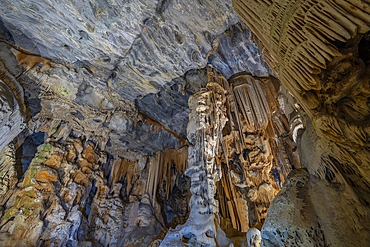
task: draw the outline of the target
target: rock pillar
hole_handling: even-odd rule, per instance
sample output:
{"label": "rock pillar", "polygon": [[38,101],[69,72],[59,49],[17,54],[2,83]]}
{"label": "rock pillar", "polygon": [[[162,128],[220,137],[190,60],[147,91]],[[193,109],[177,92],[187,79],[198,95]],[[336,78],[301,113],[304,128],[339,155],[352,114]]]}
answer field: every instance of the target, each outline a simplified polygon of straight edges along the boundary
{"label": "rock pillar", "polygon": [[226,237],[224,233],[219,226],[217,213],[219,209],[218,203],[215,199],[216,181],[220,180],[221,176],[221,167],[215,162],[215,158],[218,152],[223,129],[227,120],[225,112],[226,92],[216,81],[212,75],[213,71],[209,70],[209,81],[205,88],[202,89],[190,97],[189,104],[191,111],[189,117],[189,122],[187,130],[188,134],[188,138],[191,144],[188,150],[188,167],[185,174],[191,178],[191,187],[190,214],[186,223],[174,230],[170,230],[160,246],[186,246],[183,244],[213,246],[227,246],[231,243]]}

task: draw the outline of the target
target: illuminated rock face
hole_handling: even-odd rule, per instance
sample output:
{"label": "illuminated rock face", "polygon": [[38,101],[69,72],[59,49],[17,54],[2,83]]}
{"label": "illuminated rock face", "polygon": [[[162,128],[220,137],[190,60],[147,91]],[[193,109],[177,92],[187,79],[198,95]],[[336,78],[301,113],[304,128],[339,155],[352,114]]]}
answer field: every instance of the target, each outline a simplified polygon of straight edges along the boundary
{"label": "illuminated rock face", "polygon": [[127,152],[124,158],[112,158],[105,152],[100,151],[93,142],[87,140],[84,136],[77,137],[66,133],[66,124],[62,124],[54,130],[50,130],[54,127],[49,122],[42,130],[51,134],[45,143],[39,146],[36,154],[24,176],[6,203],[6,209],[1,220],[0,241],[0,246],[35,246],[39,244],[46,246],[92,246],[98,244],[104,246],[147,246],[166,229],[161,207],[155,199],[155,193],[160,182],[166,179],[168,186],[163,192],[169,194],[177,186],[171,183],[173,175],[177,172],[184,172],[187,164],[187,147],[177,150],[170,150],[148,156]]}
{"label": "illuminated rock face", "polygon": [[15,148],[13,143],[11,143],[8,145],[1,151],[0,156],[0,175],[1,173],[0,182],[0,205],[4,205],[13,192],[14,187],[15,187],[18,180],[17,176],[17,172],[15,168]]}
{"label": "illuminated rock face", "polygon": [[[103,138],[92,142],[96,136],[85,136],[76,123],[65,121],[53,121],[42,118],[32,120],[33,132],[45,133],[45,142],[41,145],[17,188],[7,189],[7,200],[1,223],[2,245],[10,247],[11,243],[34,245],[39,244],[61,246],[68,244],[74,246],[90,246],[98,243],[104,246],[146,246],[150,244],[168,246],[191,244],[199,244],[227,246],[232,243],[238,245],[247,244],[246,233],[250,227],[261,228],[269,205],[280,187],[290,169],[298,165],[295,157],[287,120],[279,109],[274,78],[256,79],[250,76],[239,76],[229,82],[214,68],[208,67],[206,77],[207,83],[191,96],[189,101],[190,111],[187,137],[189,142],[181,147],[148,154],[143,154],[125,147],[111,156]],[[257,124],[252,126],[245,112],[252,112]],[[242,126],[241,131],[244,144],[238,138],[236,125]],[[153,127],[161,125],[148,119],[145,124]],[[117,118],[113,113],[111,121],[125,120],[130,117]],[[258,242],[258,236],[253,232],[252,242]],[[242,97],[252,104],[243,106]],[[239,98],[233,101],[229,96],[234,96],[234,91]],[[265,116],[261,122],[257,114]],[[25,239],[20,238],[25,234],[31,237]],[[27,224],[33,224],[34,228],[27,228]],[[234,109],[233,115],[229,109]]]}
{"label": "illuminated rock face", "polygon": [[24,100],[24,92],[22,87],[12,75],[7,70],[2,62],[0,60],[0,175],[0,205],[4,204],[10,196],[18,180],[15,168],[15,153],[18,146],[17,140],[13,140],[22,132],[26,126],[26,108]]}
{"label": "illuminated rock face", "polygon": [[[370,214],[369,201],[370,183],[369,137],[370,129],[368,123],[370,109],[367,103],[370,97],[369,62],[369,44],[370,6],[368,1],[270,1],[236,0],[232,2],[235,10],[255,35],[255,40],[263,50],[265,59],[284,85],[294,97],[302,108],[303,123],[306,129],[302,136],[297,139],[302,164],[307,168],[309,176],[303,172],[299,175],[309,186],[304,189],[295,188],[294,179],[285,185],[288,193],[280,193],[270,208],[266,220],[269,224],[262,229],[262,244],[269,246],[284,245],[288,242],[294,244],[312,246],[318,243],[333,246],[366,245],[369,241],[369,223],[364,216]],[[284,206],[305,209],[301,213],[295,215],[291,228],[286,228],[289,221],[284,218],[285,214],[277,214]],[[307,218],[307,226],[298,223],[300,217]],[[318,235],[308,234],[310,230],[317,229]],[[300,195],[306,199],[302,201],[294,199]],[[295,189],[302,191],[294,197]]]}

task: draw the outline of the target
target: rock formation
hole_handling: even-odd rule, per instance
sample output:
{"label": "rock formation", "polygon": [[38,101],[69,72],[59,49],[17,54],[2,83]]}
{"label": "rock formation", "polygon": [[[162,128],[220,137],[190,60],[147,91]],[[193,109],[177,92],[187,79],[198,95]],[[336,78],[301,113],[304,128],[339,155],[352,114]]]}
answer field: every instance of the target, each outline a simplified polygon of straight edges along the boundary
{"label": "rock formation", "polygon": [[57,1],[13,0],[0,3],[0,246],[229,246],[366,246],[369,241],[370,185],[369,153],[370,73],[370,2],[366,0],[333,0],[285,1],[278,0],[130,1],[113,0]]}
{"label": "rock formation", "polygon": [[[369,96],[369,80],[368,35],[370,20],[370,4],[366,1],[312,1],[300,2],[237,0],[232,2],[236,10],[250,29],[254,32],[256,41],[263,50],[265,60],[279,77],[282,83],[294,97],[302,108],[301,116],[306,115],[304,122],[306,129],[299,142],[302,164],[307,168],[308,172],[295,173],[278,196],[270,209],[262,232],[263,244],[267,246],[299,245],[312,246],[316,245],[345,246],[353,245],[362,246],[369,242],[369,223],[367,215],[369,214],[369,144],[368,134],[370,129],[368,123],[370,109],[367,103]],[[288,220],[283,207],[303,208]],[[307,220],[306,225],[299,223],[299,218]],[[296,197],[304,199],[297,201]]]}
{"label": "rock formation", "polygon": [[183,225],[168,233],[160,246],[185,246],[185,244],[197,245],[222,246],[227,246],[230,242],[225,236],[225,234],[217,223],[217,215],[219,210],[218,203],[215,199],[216,183],[221,177],[221,168],[219,163],[216,163],[216,155],[218,155],[220,139],[222,136],[222,130],[227,120],[225,112],[226,91],[208,74],[209,80],[205,88],[192,95],[189,100],[189,104],[191,111],[189,115],[188,132],[188,137],[191,144],[189,148],[188,161],[188,167],[185,174],[191,178],[191,185],[190,189],[192,193],[190,201],[190,214],[187,222]]}
{"label": "rock formation", "polygon": [[8,198],[11,196],[12,192],[18,181],[17,176],[17,172],[15,168],[15,150],[14,143],[11,143],[5,147],[1,152],[0,157],[0,175],[1,173],[0,180],[0,199],[1,197],[0,205],[4,205]]}

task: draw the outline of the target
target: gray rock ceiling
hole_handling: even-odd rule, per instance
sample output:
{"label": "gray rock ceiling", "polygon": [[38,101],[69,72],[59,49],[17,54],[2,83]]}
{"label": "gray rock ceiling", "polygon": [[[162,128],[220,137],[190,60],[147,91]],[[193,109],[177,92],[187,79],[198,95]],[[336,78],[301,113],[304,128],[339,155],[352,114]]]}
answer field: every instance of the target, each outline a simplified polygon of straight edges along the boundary
{"label": "gray rock ceiling", "polygon": [[249,32],[241,35],[239,30],[234,31],[232,39],[222,33],[241,20],[231,8],[231,1],[192,0],[184,1],[173,0],[153,1],[138,1],[100,0],[80,1],[70,0],[66,1],[54,0],[45,1],[25,0],[16,0],[11,2],[1,1],[0,6],[0,15],[4,26],[12,35],[11,40],[16,45],[36,54],[58,61],[68,63],[77,67],[88,66],[95,76],[94,85],[104,89],[110,88],[129,99],[155,92],[174,78],[181,76],[189,70],[204,67],[210,54],[218,50],[212,61],[225,75],[229,76],[236,72],[253,70],[258,75],[266,75],[270,72],[265,64],[261,65],[261,59],[255,46],[248,42]]}

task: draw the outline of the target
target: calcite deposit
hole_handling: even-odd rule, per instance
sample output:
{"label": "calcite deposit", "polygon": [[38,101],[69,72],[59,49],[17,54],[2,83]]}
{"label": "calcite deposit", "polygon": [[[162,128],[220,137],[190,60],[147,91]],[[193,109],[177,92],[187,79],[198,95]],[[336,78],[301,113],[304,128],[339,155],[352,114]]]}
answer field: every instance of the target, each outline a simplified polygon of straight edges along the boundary
{"label": "calcite deposit", "polygon": [[311,0],[307,1],[257,0],[185,0],[131,1],[112,0],[56,1],[13,0],[0,2],[0,246],[44,247],[49,246],[98,247],[107,246],[181,246],[259,247],[286,246],[367,246],[370,241],[370,153],[369,149],[370,133],[370,0]]}

